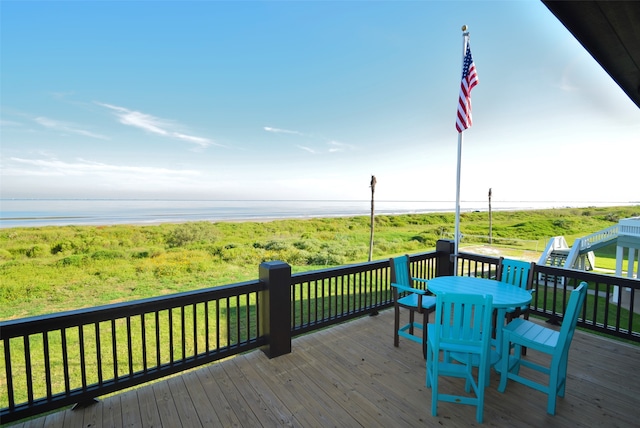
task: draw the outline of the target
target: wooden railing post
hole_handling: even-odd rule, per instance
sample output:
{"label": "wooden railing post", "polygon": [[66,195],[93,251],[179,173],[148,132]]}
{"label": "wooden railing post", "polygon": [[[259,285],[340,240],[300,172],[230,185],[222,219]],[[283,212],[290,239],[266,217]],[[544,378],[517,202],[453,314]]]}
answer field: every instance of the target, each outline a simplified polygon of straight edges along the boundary
{"label": "wooden railing post", "polygon": [[259,279],[266,284],[266,290],[259,293],[260,323],[260,335],[266,336],[267,344],[261,349],[270,359],[291,352],[291,266],[281,261],[261,262],[259,269]]}
{"label": "wooden railing post", "polygon": [[452,256],[453,256],[455,249],[454,241],[448,240],[438,240],[436,243],[436,250],[437,254],[436,265],[436,276],[449,276],[454,275],[455,269],[454,261]]}

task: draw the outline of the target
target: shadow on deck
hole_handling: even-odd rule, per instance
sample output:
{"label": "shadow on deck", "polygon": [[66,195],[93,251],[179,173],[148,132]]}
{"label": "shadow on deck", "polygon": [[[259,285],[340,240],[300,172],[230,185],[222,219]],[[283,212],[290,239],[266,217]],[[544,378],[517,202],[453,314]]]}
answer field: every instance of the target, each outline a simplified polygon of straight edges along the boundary
{"label": "shadow on deck", "polygon": [[[438,418],[430,415],[431,390],[425,387],[425,362],[418,344],[402,339],[399,348],[393,348],[393,310],[387,310],[374,317],[362,318],[294,339],[292,353],[270,360],[259,350],[204,367],[149,385],[104,398],[98,404],[82,409],[61,411],[16,425],[26,427],[167,427],[239,426],[352,427],[469,426],[476,425],[474,407],[440,402]],[[546,415],[546,395],[519,384],[509,383],[505,395],[497,391],[499,376],[493,371],[486,397],[484,421],[486,426],[551,426],[555,427],[636,426],[640,393],[640,347],[577,331],[570,351],[566,397],[558,400],[557,416]],[[463,388],[462,382],[443,381],[442,388]],[[527,357],[535,360],[545,358],[530,351]]]}

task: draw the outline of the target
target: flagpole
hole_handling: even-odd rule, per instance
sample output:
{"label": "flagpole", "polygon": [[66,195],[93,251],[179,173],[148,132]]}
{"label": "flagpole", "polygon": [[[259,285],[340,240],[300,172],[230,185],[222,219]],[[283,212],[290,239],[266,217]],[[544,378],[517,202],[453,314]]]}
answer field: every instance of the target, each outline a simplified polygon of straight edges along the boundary
{"label": "flagpole", "polygon": [[[454,253],[454,258],[453,262],[455,267],[454,272],[455,276],[457,273],[457,264],[460,235],[460,193],[461,171],[461,160],[463,141],[463,132],[458,132],[458,139],[457,162],[456,198],[455,221]],[[462,58],[463,65],[465,56],[467,40],[469,35],[467,31],[467,25],[462,26],[463,35]]]}
{"label": "flagpole", "polygon": [[461,158],[463,139],[463,134],[461,131],[458,135],[457,167],[456,195],[455,223],[454,253],[454,266],[457,266],[457,262],[459,243],[460,231],[459,233],[460,227],[459,225],[460,221],[460,192],[461,170]]}

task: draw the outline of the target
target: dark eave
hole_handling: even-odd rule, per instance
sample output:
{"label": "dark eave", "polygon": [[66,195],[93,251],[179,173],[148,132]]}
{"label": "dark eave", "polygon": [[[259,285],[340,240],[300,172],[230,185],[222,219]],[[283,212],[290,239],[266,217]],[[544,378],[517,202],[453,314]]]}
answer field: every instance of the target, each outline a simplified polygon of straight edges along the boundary
{"label": "dark eave", "polygon": [[542,0],[546,6],[575,37],[622,89],[640,109],[640,1],[552,1]]}

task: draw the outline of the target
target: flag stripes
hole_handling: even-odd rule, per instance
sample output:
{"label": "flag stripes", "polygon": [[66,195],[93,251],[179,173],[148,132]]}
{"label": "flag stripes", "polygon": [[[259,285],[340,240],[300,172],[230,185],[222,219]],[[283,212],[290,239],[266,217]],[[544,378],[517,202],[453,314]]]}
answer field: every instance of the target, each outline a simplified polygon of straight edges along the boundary
{"label": "flag stripes", "polygon": [[459,133],[472,126],[471,97],[471,91],[479,82],[474,62],[472,56],[469,42],[467,41],[466,46],[466,50],[463,62],[463,67],[460,91],[457,113],[456,128]]}

